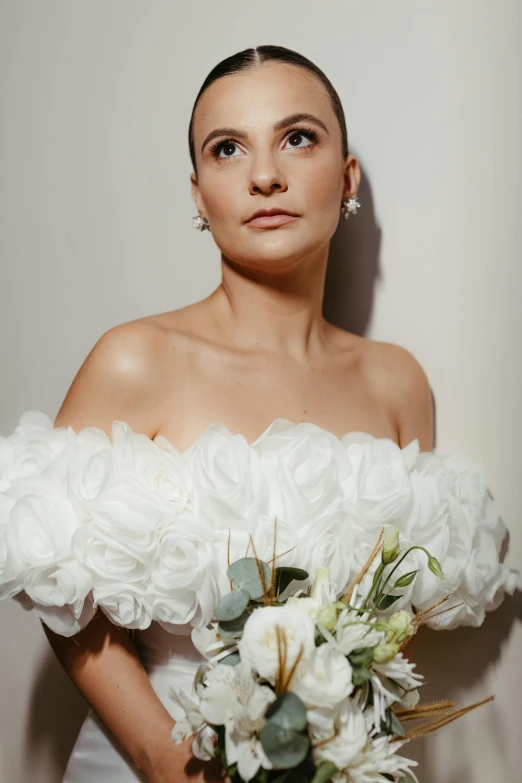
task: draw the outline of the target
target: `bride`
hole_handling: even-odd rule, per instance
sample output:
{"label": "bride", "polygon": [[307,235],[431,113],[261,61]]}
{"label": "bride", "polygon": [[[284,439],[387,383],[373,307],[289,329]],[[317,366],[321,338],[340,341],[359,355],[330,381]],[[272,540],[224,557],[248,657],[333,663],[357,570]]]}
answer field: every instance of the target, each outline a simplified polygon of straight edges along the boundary
{"label": "bride", "polygon": [[[357,212],[360,171],[357,159],[349,153],[345,120],[339,97],[326,76],[306,58],[283,47],[263,46],[238,53],[218,64],[207,77],[195,101],[189,130],[192,194],[199,214],[194,227],[210,231],[221,253],[222,282],[207,298],[177,310],[142,318],[110,328],[93,347],[71,385],[54,423],[55,427],[98,427],[110,436],[114,420],[127,422],[133,430],[151,437],[162,435],[181,452],[194,444],[210,424],[219,422],[251,444],[278,418],[312,423],[337,436],[357,431],[392,440],[402,447],[417,438],[422,452],[433,449],[432,399],[427,377],[415,357],[401,347],[364,338],[338,328],[323,318],[322,305],[329,246],[339,220]],[[165,783],[221,779],[218,768],[191,760],[190,740],[174,746],[170,732],[179,715],[168,695],[168,682],[188,685],[200,658],[188,635],[171,634],[154,622],[146,630],[129,633],[99,612],[85,628],[70,638],[43,627],[61,664],[91,706],[65,771],[64,783],[93,781]],[[194,261],[182,257],[180,269]]]}

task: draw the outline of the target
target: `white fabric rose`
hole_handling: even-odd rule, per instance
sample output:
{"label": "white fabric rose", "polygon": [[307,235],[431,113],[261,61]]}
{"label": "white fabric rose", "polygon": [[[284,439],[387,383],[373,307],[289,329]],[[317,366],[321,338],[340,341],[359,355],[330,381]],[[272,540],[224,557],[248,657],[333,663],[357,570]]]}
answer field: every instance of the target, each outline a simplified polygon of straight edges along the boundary
{"label": "white fabric rose", "polygon": [[214,531],[208,523],[199,519],[188,509],[160,525],[154,559],[151,564],[152,588],[155,595],[155,605],[159,610],[159,618],[164,623],[185,623],[193,620],[195,624],[207,625],[212,618],[216,604],[219,599],[219,588],[216,580],[214,556]]}
{"label": "white fabric rose", "polygon": [[311,423],[294,424],[284,419],[277,419],[251,447],[260,455],[270,488],[270,502],[269,513],[292,525],[297,531],[308,522],[312,524],[327,512],[339,507],[342,496],[340,482],[344,480],[350,470],[345,451],[338,439],[331,433]]}
{"label": "white fabric rose", "polygon": [[[50,482],[58,472],[57,468],[61,458],[65,469],[68,455],[76,434],[70,429],[58,428],[53,430],[53,423],[49,417],[39,411],[28,411],[21,415],[18,425],[9,437],[0,437],[0,491],[6,491],[19,482],[22,482],[22,490],[28,486],[47,488]],[[32,477],[34,482],[27,483]]]}
{"label": "white fabric rose", "polygon": [[238,643],[241,659],[255,670],[265,679],[274,685],[280,662],[278,651],[277,626],[285,639],[286,649],[286,667],[290,670],[302,648],[302,655],[298,667],[305,664],[315,652],[315,625],[308,615],[302,611],[297,612],[294,607],[284,606],[276,607],[268,606],[255,609],[245,623],[243,634]]}
{"label": "white fabric rose", "polygon": [[198,517],[204,519],[218,530],[243,530],[254,532],[260,514],[266,513],[267,505],[268,489],[258,456],[242,435],[232,435],[222,424],[214,423],[207,428],[197,441],[184,452],[193,480],[194,490],[194,511]]}
{"label": "white fabric rose", "polygon": [[399,517],[406,507],[411,495],[411,485],[409,473],[414,463],[414,458],[418,452],[418,441],[414,441],[403,450],[389,438],[374,439],[359,443],[349,443],[345,450],[352,469],[343,483],[345,507],[366,523],[378,525],[391,524]]}

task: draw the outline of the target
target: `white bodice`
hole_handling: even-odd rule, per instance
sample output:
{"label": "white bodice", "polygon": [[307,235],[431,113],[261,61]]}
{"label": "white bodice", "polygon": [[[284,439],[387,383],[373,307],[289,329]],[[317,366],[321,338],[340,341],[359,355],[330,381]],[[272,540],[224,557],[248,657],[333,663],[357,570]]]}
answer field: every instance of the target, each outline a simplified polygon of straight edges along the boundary
{"label": "white bodice", "polygon": [[450,592],[454,594],[446,606],[462,605],[428,622],[435,628],[481,623],[487,610],[497,607],[505,592],[514,592],[519,574],[498,560],[506,529],[479,466],[469,460],[435,452],[420,452],[416,439],[403,449],[390,440],[355,431],[340,438],[314,424],[275,419],[253,444],[214,421],[186,451],[177,450],[165,437],[135,433],[124,421],[113,422],[111,439],[99,428],[87,427],[76,433],[69,427],[54,428],[51,419],[40,411],[26,411],[12,434],[0,440],[0,597],[22,597],[55,632],[70,636],[88,623],[98,605],[115,624],[144,631],[154,621],[166,631],[185,634],[211,620],[217,601],[231,588],[226,573],[228,563],[248,554],[271,560],[275,549],[278,565],[295,565],[313,574],[317,566],[328,566],[339,593],[354,578],[372,549],[382,528],[400,527],[403,548],[419,543],[440,561],[446,578],[441,582],[428,570],[425,555],[417,549],[404,562],[404,573],[419,568],[417,577],[394,608],[428,608]]}

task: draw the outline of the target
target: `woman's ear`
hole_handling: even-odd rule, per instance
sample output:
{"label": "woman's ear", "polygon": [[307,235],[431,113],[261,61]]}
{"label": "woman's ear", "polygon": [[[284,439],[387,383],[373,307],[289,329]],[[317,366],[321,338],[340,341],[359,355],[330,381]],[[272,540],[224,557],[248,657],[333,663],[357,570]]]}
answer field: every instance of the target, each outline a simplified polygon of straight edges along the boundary
{"label": "woman's ear", "polygon": [[343,200],[355,197],[358,191],[361,178],[361,170],[357,158],[351,154],[346,158],[344,174],[344,183]]}
{"label": "woman's ear", "polygon": [[191,182],[191,186],[192,196],[199,214],[206,217],[206,211],[197,180],[197,176],[194,171],[190,176]]}

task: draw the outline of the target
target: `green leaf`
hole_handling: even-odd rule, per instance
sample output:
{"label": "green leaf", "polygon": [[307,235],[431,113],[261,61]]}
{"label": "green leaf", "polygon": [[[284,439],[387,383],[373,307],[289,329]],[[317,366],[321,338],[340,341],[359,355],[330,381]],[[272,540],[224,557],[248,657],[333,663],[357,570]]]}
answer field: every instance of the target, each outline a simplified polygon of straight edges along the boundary
{"label": "green leaf", "polygon": [[215,617],[219,622],[223,621],[227,622],[239,618],[243,613],[248,605],[250,599],[250,595],[246,590],[239,588],[232,591],[223,597],[215,609]]}
{"label": "green leaf", "polygon": [[[235,588],[241,588],[248,592],[251,598],[255,600],[260,598],[269,590],[271,582],[271,569],[265,562],[254,558],[241,558],[230,565],[227,571],[227,575]],[[260,576],[260,570],[262,574],[264,585],[262,583]]]}
{"label": "green leaf", "polygon": [[[401,778],[399,782],[400,783],[415,783],[415,782],[411,777],[407,776]],[[392,780],[394,779],[392,778],[391,778]]]}
{"label": "green leaf", "polygon": [[308,572],[302,569],[285,566],[276,567],[276,594],[278,595],[284,591],[293,580],[300,581],[307,579],[309,575]]}
{"label": "green leaf", "polygon": [[373,647],[365,647],[363,648],[359,648],[355,650],[348,654],[348,659],[351,665],[355,667],[360,666],[365,666],[373,661]]}
{"label": "green leaf", "polygon": [[393,710],[389,706],[385,711],[385,721],[381,723],[381,730],[388,735],[396,735],[404,738],[406,735],[404,728]]}
{"label": "green leaf", "polygon": [[225,638],[240,638],[242,635],[244,626],[251,613],[248,607],[239,618],[229,621],[225,621],[218,623],[218,631],[219,635]]}
{"label": "green leaf", "polygon": [[325,760],[320,763],[312,780],[311,783],[328,783],[331,779],[332,775],[337,771],[337,768],[333,762]]}
{"label": "green leaf", "polygon": [[361,686],[365,681],[371,680],[372,674],[370,670],[365,666],[359,666],[355,667],[352,667],[352,681],[355,686]]}
{"label": "green leaf", "polygon": [[402,595],[389,595],[389,594],[382,597],[378,602],[377,607],[379,610],[383,610],[387,609],[395,603]]}
{"label": "green leaf", "polygon": [[292,768],[298,766],[307,756],[310,742],[307,734],[283,727],[269,721],[263,728],[260,733],[260,740],[265,752],[272,764],[274,769],[279,769]]}
{"label": "green leaf", "polygon": [[294,693],[288,691],[279,695],[275,701],[269,706],[265,714],[265,718],[269,723],[282,729],[290,729],[296,731],[303,731],[307,725],[307,720],[306,709],[300,698]]}
{"label": "green leaf", "polygon": [[415,578],[418,569],[413,571],[412,571],[405,574],[396,581],[392,589],[405,587],[411,584]]}

